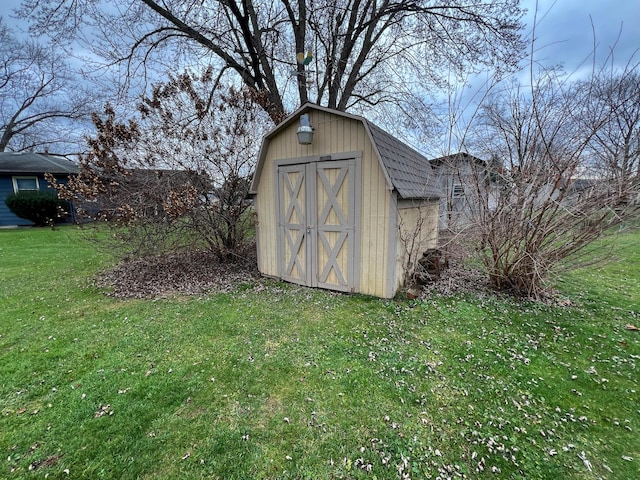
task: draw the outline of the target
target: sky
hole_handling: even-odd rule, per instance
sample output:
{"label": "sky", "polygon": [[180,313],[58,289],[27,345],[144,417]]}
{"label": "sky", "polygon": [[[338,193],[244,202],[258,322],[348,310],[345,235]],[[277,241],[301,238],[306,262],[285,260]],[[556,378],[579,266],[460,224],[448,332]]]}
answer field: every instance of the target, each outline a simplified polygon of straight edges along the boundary
{"label": "sky", "polygon": [[[520,4],[529,10],[525,18],[527,25],[527,33],[531,34],[537,3],[536,50],[534,58],[545,66],[563,65],[569,73],[579,67],[593,50],[594,34],[598,45],[596,50],[601,60],[607,54],[612,46],[618,41],[615,51],[615,62],[625,63],[640,46],[640,0],[522,0]],[[10,26],[17,25],[15,20],[10,18],[13,9],[20,4],[20,0],[1,0],[0,5],[0,14]],[[640,56],[640,52],[636,52],[636,57]],[[19,25],[24,27],[24,22]]]}
{"label": "sky", "polygon": [[534,59],[545,66],[562,65],[568,73],[591,67],[590,55],[594,48],[594,37],[596,44],[596,60],[601,63],[614,46],[614,62],[621,67],[635,55],[636,62],[640,60],[640,28],[638,24],[640,20],[640,0],[537,0],[524,0],[520,3],[530,11],[525,18],[529,34],[534,26],[534,13],[537,17],[535,36],[535,48]]}
{"label": "sky", "polygon": [[[527,38],[534,34],[534,62],[545,67],[561,65],[573,80],[590,74],[592,65],[591,55],[595,48],[597,64],[601,64],[614,47],[613,55],[615,66],[622,68],[631,60],[635,63],[640,63],[640,0],[521,0],[521,5],[528,10],[524,20],[526,27],[523,33]],[[486,86],[484,74],[469,80],[471,84],[459,92],[461,103],[472,109]],[[9,26],[26,29],[26,22],[17,23],[12,17],[12,10],[20,5],[20,0],[0,0],[0,14]],[[529,74],[526,68],[521,74],[521,82]]]}

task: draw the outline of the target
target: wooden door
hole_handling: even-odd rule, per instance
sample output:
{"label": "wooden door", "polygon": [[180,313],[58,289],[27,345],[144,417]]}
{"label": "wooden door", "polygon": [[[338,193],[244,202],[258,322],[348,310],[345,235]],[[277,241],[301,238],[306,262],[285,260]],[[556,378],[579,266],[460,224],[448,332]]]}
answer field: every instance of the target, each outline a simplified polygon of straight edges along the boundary
{"label": "wooden door", "polygon": [[279,246],[280,276],[285,280],[309,286],[352,292],[355,286],[356,244],[357,229],[356,214],[356,165],[354,159],[279,166],[278,170]]}
{"label": "wooden door", "polygon": [[284,280],[305,285],[311,285],[310,255],[308,251],[307,232],[307,199],[306,164],[296,164],[278,167],[278,210],[279,215],[278,242],[278,256],[280,276]]}

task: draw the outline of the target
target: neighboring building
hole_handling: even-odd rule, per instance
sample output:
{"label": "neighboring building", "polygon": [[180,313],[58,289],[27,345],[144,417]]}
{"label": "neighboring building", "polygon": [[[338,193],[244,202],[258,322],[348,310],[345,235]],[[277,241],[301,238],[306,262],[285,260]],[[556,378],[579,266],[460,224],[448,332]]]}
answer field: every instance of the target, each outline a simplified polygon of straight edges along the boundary
{"label": "neighboring building", "polygon": [[5,200],[8,195],[15,192],[27,190],[47,190],[55,192],[45,179],[45,173],[51,173],[59,183],[65,183],[70,175],[78,172],[77,164],[63,157],[53,155],[28,152],[0,152],[0,227],[32,225],[30,221],[16,216],[6,207]]}
{"label": "neighboring building", "polygon": [[406,280],[412,266],[425,250],[437,246],[438,208],[441,193],[428,160],[413,149],[361,117],[306,103],[265,136],[251,187],[257,219],[256,226],[259,271],[265,275],[308,286],[368,294],[386,298],[393,297]]}
{"label": "neighboring building", "polygon": [[571,206],[577,204],[586,197],[587,197],[603,182],[598,182],[598,179],[592,178],[572,178],[568,183],[568,185],[564,188],[568,188],[568,192],[564,197],[564,203]]}
{"label": "neighboring building", "polygon": [[440,203],[440,231],[458,232],[473,225],[475,214],[478,210],[477,203],[482,195],[482,201],[493,202],[495,193],[488,174],[487,162],[465,152],[462,152],[430,160],[443,194]]}
{"label": "neighboring building", "polygon": [[91,201],[84,201],[77,207],[82,207],[84,220],[90,220],[100,217],[107,219],[112,218],[116,211],[124,205],[129,205],[135,209],[137,214],[142,217],[156,217],[166,215],[164,204],[171,191],[180,191],[181,187],[189,185],[196,189],[200,195],[207,196],[208,202],[215,202],[216,192],[212,185],[212,181],[207,174],[186,170],[152,169],[133,168],[126,170],[122,173],[108,175],[103,174],[98,177],[106,189]]}

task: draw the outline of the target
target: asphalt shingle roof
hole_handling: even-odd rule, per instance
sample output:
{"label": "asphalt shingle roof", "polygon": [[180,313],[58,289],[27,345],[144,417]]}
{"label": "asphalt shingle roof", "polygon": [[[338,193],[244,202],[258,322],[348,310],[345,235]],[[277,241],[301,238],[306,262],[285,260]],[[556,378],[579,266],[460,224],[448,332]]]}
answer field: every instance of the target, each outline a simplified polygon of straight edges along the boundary
{"label": "asphalt shingle roof", "polygon": [[435,181],[429,160],[421,154],[387,132],[367,121],[372,138],[393,185],[403,199],[441,198],[442,193]]}
{"label": "asphalt shingle roof", "polygon": [[0,173],[9,173],[13,174],[17,173],[30,174],[44,173],[61,174],[73,174],[78,173],[78,167],[74,162],[62,157],[51,155],[41,154],[30,152],[0,152]]}

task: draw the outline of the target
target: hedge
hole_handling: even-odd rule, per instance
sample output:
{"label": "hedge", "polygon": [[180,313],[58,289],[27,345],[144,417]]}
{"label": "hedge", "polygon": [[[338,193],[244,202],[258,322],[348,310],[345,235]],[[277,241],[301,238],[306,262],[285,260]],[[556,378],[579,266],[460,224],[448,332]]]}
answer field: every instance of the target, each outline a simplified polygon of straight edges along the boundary
{"label": "hedge", "polygon": [[42,226],[51,225],[62,220],[69,213],[69,202],[59,199],[55,192],[41,191],[21,191],[8,195],[5,200],[7,207],[17,216],[31,221],[37,226]]}

